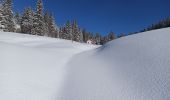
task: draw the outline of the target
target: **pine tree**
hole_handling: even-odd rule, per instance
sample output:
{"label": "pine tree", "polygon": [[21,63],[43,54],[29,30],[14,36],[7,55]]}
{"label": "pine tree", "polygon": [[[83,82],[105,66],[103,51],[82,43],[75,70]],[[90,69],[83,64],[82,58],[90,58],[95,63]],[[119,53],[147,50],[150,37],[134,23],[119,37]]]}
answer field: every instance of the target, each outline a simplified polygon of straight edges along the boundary
{"label": "pine tree", "polygon": [[56,24],[56,38],[60,38],[60,32],[59,34],[60,29]]}
{"label": "pine tree", "polygon": [[80,31],[78,26],[77,21],[73,21],[72,26],[73,40],[79,42],[80,42]]}
{"label": "pine tree", "polygon": [[35,35],[40,35],[41,36],[45,35],[45,29],[46,29],[44,21],[43,12],[43,4],[42,0],[38,0],[37,3],[37,9],[35,15],[34,13],[33,27],[32,32],[31,33]]}
{"label": "pine tree", "polygon": [[66,32],[66,27],[62,27],[60,31],[61,38],[64,39],[68,39],[67,30]]}
{"label": "pine tree", "polygon": [[72,40],[73,40],[72,25],[71,27],[70,21],[67,21],[64,27],[60,28],[60,34],[63,39]]}
{"label": "pine tree", "polygon": [[64,28],[62,27],[60,27],[59,32],[59,38],[65,39],[63,38],[64,30],[63,32]]}
{"label": "pine tree", "polygon": [[99,45],[101,41],[101,35],[98,33],[96,33],[95,38],[96,44],[98,44]]}
{"label": "pine tree", "polygon": [[5,16],[3,14],[3,6],[1,1],[0,4],[0,31],[4,31],[5,27],[4,22],[3,24]]}
{"label": "pine tree", "polygon": [[3,31],[12,32],[16,31],[15,30],[15,27],[13,15],[12,8],[12,0],[5,0],[2,5],[2,12],[3,10],[2,15],[3,17],[1,22],[3,26],[4,26]]}
{"label": "pine tree", "polygon": [[58,35],[57,26],[56,26],[54,18],[52,14],[49,16],[49,32],[51,35],[51,37],[55,37],[53,38],[58,37]]}
{"label": "pine tree", "polygon": [[81,29],[79,27],[79,38],[78,42],[84,43],[82,42],[84,42],[83,39],[83,34]]}
{"label": "pine tree", "polygon": [[101,45],[102,45],[108,42],[108,38],[109,37],[106,36],[102,37],[101,41]]}
{"label": "pine tree", "polygon": [[116,39],[116,37],[115,33],[111,32],[108,34],[108,41],[110,41]]}
{"label": "pine tree", "polygon": [[33,27],[33,12],[31,8],[28,8],[24,10],[24,13],[21,20],[21,32],[24,33],[31,34],[31,31]]}
{"label": "pine tree", "polygon": [[57,25],[55,24],[55,20],[52,14],[49,14],[47,11],[44,16],[44,19],[46,27],[46,32],[48,33],[47,36],[51,37],[55,37],[53,38],[58,37],[59,37],[58,34]]}
{"label": "pine tree", "polygon": [[45,28],[45,34],[46,32],[45,36],[50,36],[49,29],[49,24],[50,16],[48,12],[45,12],[44,17],[45,26],[46,30]]}
{"label": "pine tree", "polygon": [[70,21],[67,21],[66,26],[66,31],[65,35],[66,35],[68,40],[73,40],[73,38],[72,27]]}
{"label": "pine tree", "polygon": [[82,31],[83,37],[83,41],[86,42],[87,42],[88,38],[88,34],[84,28]]}

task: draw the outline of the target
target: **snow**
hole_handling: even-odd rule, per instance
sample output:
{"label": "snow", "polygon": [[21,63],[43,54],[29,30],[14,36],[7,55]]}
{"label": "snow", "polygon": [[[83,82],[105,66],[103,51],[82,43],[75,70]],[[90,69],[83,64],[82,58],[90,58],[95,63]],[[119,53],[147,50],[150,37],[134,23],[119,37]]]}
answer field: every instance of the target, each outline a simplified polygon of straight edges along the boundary
{"label": "snow", "polygon": [[66,69],[65,66],[72,56],[84,51],[91,49],[98,47],[97,46],[82,44],[64,40],[48,38],[46,37],[42,37],[12,33],[2,33],[1,31],[0,36],[0,100],[56,100],[57,97],[61,90],[62,85],[65,78]]}
{"label": "snow", "polygon": [[95,50],[81,54],[80,54],[73,58],[73,60],[69,62],[69,66],[67,72],[68,72],[66,81],[63,87],[63,91],[62,96],[68,98],[65,100],[170,100],[170,36],[169,31],[170,33],[170,28],[165,29],[152,31],[126,37],[121,38],[111,42]]}
{"label": "snow", "polygon": [[170,28],[167,28],[159,30],[151,31],[129,36],[118,39],[110,42],[105,45],[100,47],[92,45],[83,44],[59,39],[55,39],[14,33],[0,33],[0,100],[169,100],[170,98],[170,33]]}

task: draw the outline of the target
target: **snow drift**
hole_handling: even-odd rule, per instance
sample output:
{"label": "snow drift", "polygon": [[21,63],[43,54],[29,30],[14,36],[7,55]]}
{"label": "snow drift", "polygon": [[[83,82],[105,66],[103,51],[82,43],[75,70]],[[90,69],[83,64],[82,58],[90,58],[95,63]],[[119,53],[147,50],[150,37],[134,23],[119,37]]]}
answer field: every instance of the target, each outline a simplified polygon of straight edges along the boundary
{"label": "snow drift", "polygon": [[96,46],[88,45],[69,41],[58,39],[54,39],[45,37],[26,35],[14,33],[5,33],[1,32],[0,35],[0,100],[58,100],[57,97],[59,94],[65,78],[66,69],[66,65],[72,56],[81,52],[86,51],[90,49],[96,48]]}
{"label": "snow drift", "polygon": [[160,30],[152,31],[134,35],[121,38],[111,42],[101,47],[77,43],[73,43],[69,41],[44,37],[25,35],[14,33],[0,33],[0,100],[169,100],[170,98],[170,28],[166,28]]}
{"label": "snow drift", "polygon": [[157,30],[121,38],[111,42],[97,49],[90,52],[83,53],[76,56],[69,62],[68,71],[67,69],[68,75],[67,80],[63,89],[63,96],[68,100],[169,100],[170,98],[170,33],[170,27],[165,29]]}

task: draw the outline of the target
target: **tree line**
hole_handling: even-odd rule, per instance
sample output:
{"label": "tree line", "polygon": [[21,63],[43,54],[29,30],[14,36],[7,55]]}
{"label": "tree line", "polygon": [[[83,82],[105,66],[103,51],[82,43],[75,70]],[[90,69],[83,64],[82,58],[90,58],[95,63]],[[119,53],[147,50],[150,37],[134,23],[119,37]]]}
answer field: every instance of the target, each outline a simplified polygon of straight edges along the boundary
{"label": "tree line", "polygon": [[111,32],[104,36],[99,33],[95,33],[89,32],[85,29],[84,28],[80,28],[77,21],[76,20],[70,21],[68,20],[65,24],[64,26],[60,27],[57,26],[55,19],[52,13],[50,12],[44,12],[43,1],[41,0],[37,0],[36,9],[37,10],[34,10],[30,7],[25,8],[22,14],[17,12],[14,15],[12,9],[13,5],[12,0],[0,0],[0,31],[10,32],[14,32],[27,34],[43,36],[48,36],[48,37],[65,39],[85,43],[89,40],[95,41],[93,42],[96,44],[97,44],[101,45],[106,43],[117,38],[123,37],[129,35],[135,34],[152,30],[163,28],[170,27],[170,18],[167,18],[146,28],[142,30],[137,32],[133,32],[126,34],[121,34],[117,35],[113,32]]}
{"label": "tree line", "polygon": [[133,32],[126,35],[119,36],[122,37],[124,36],[136,34],[149,31],[158,29],[170,27],[170,18],[166,18],[162,20],[147,27],[137,32]]}
{"label": "tree line", "polygon": [[56,22],[52,13],[50,12],[44,12],[43,1],[41,0],[37,0],[36,9],[35,11],[30,7],[25,8],[23,12],[21,14],[17,12],[14,15],[13,12],[12,7],[13,5],[12,0],[1,0],[0,7],[0,30],[6,32],[15,32],[27,34],[43,36],[48,36],[48,37],[65,39],[80,42],[86,42],[89,40],[95,41],[95,44],[103,44],[116,38],[116,37],[115,33],[111,32],[108,35],[104,36],[103,36],[99,33],[94,34],[94,33],[86,31],[85,29],[79,27],[78,23],[76,20],[70,21],[68,20],[64,26],[60,27],[57,26]]}

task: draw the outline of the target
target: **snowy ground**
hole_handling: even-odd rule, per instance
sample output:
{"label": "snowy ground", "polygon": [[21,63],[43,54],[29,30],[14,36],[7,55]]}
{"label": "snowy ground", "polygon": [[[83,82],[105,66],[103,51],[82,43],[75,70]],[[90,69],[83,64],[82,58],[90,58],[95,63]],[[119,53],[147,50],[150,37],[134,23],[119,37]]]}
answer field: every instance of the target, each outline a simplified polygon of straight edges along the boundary
{"label": "snowy ground", "polygon": [[96,46],[89,45],[77,43],[73,43],[70,41],[63,40],[57,39],[59,40],[44,37],[40,37],[13,33],[0,33],[0,100],[59,100],[57,99],[56,99],[61,90],[62,85],[65,78],[66,68],[66,66],[65,66],[72,56],[73,56],[81,52],[96,48]]}
{"label": "snowy ground", "polygon": [[48,38],[24,35],[12,33],[0,33],[0,100],[170,100],[170,28],[164,28],[166,29],[157,30],[121,38],[111,42],[103,46],[98,48],[95,46],[77,43],[72,43],[69,41],[52,39]]}
{"label": "snowy ground", "polygon": [[68,77],[63,90],[63,96],[68,98],[66,100],[170,100],[170,28],[159,30],[138,34],[126,37],[113,41],[95,50],[81,54],[77,55],[69,64],[68,72]]}

